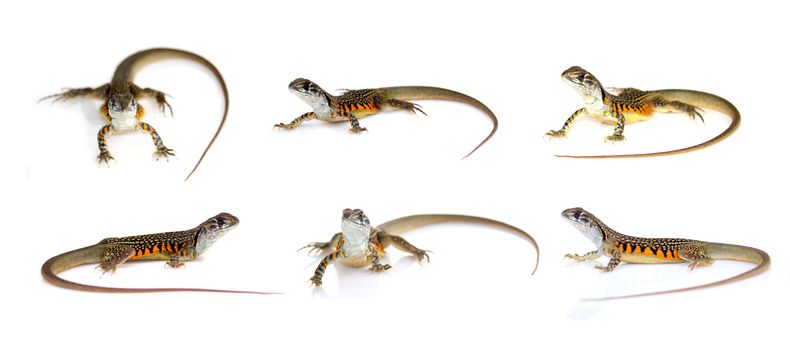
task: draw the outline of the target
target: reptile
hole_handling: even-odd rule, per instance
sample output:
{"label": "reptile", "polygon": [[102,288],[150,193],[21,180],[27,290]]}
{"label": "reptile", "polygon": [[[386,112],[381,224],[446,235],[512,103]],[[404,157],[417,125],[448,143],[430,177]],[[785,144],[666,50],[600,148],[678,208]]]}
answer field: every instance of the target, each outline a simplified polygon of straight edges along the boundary
{"label": "reptile", "polygon": [[317,287],[321,287],[323,276],[327,266],[337,260],[346,265],[354,267],[370,266],[371,271],[384,271],[390,269],[392,265],[380,263],[380,258],[385,255],[385,249],[391,245],[398,249],[414,256],[419,261],[425,260],[430,262],[429,251],[417,248],[400,236],[404,233],[425,226],[442,223],[457,222],[484,223],[508,229],[527,239],[535,248],[537,253],[535,266],[531,273],[534,274],[538,267],[539,255],[538,245],[534,238],[524,231],[518,228],[502,222],[482,217],[450,214],[427,214],[407,216],[392,220],[375,227],[371,226],[369,219],[361,209],[345,209],[342,214],[341,231],[333,236],[329,242],[317,242],[311,243],[299,249],[311,248],[310,252],[331,252],[322,258],[310,282]]}
{"label": "reptile", "polygon": [[754,268],[735,276],[707,284],[677,289],[630,295],[588,299],[585,300],[609,300],[695,290],[723,285],[760,274],[769,268],[771,260],[769,255],[762,250],[746,246],[708,242],[696,240],[671,238],[644,238],[625,235],[615,231],[589,212],[581,208],[572,208],[562,211],[562,217],[573,225],[596,245],[596,249],[583,255],[567,254],[566,257],[578,261],[595,260],[603,255],[611,258],[606,266],[595,266],[599,270],[607,272],[614,270],[621,262],[654,264],[663,263],[678,263],[687,262],[689,270],[710,265],[716,260],[733,260],[757,264]]}
{"label": "reptile", "polygon": [[184,261],[192,260],[204,253],[220,238],[227,232],[237,226],[239,222],[238,218],[228,213],[220,213],[194,228],[189,230],[140,235],[118,238],[106,238],[96,244],[64,253],[50,258],[42,265],[41,272],[44,279],[57,286],[69,289],[92,292],[129,293],[172,292],[210,292],[260,294],[278,294],[264,292],[190,288],[121,288],[96,286],[77,283],[60,278],[59,273],[77,266],[96,263],[105,272],[113,272],[126,261],[147,260],[167,260],[166,266],[175,267],[184,266]]}
{"label": "reptile", "polygon": [[558,155],[558,157],[581,158],[629,158],[671,155],[694,151],[707,147],[721,141],[733,133],[738,128],[741,119],[740,114],[734,105],[725,99],[709,93],[691,90],[673,89],[646,91],[630,88],[613,88],[605,89],[595,76],[578,66],[573,66],[562,73],[562,79],[572,87],[583,98],[585,106],[572,114],[559,130],[551,130],[545,135],[554,138],[565,137],[569,128],[578,117],[583,116],[593,118],[608,124],[614,124],[614,134],[605,137],[605,141],[617,142],[626,140],[623,134],[625,125],[651,119],[655,112],[672,113],[684,113],[694,119],[698,117],[704,122],[701,112],[702,108],[715,110],[729,116],[731,120],[730,125],[721,133],[709,140],[692,146],[668,151],[635,154],[591,155]]}
{"label": "reptile", "polygon": [[90,97],[104,100],[100,110],[107,123],[100,130],[97,137],[100,152],[97,158],[98,162],[108,164],[110,160],[114,160],[108,149],[106,138],[110,133],[140,130],[150,134],[156,148],[155,155],[157,159],[175,155],[174,150],[166,147],[156,130],[149,124],[142,121],[145,109],[136,101],[141,98],[154,98],[163,114],[166,107],[172,114],[172,109],[166,98],[166,94],[160,91],[149,88],[141,88],[133,82],[137,72],[151,62],[171,58],[184,58],[193,60],[207,67],[214,75],[219,82],[223,91],[225,103],[223,117],[214,135],[191,172],[187,175],[185,182],[194,173],[215,141],[223,127],[227,117],[229,105],[228,91],[224,80],[218,69],[208,60],[194,53],[182,50],[170,48],[152,48],[135,53],[126,58],[117,66],[111,82],[94,88],[89,87],[68,89],[65,92],[44,97],[40,100],[64,101],[84,97]]}
{"label": "reptile", "polygon": [[408,86],[388,87],[373,89],[346,90],[340,96],[333,96],[316,84],[308,79],[298,78],[289,84],[289,90],[313,108],[312,112],[305,113],[287,124],[283,123],[276,124],[274,128],[293,129],[308,120],[316,119],[328,122],[340,122],[349,121],[351,125],[350,133],[359,133],[368,130],[360,125],[358,119],[377,113],[383,109],[404,110],[415,114],[419,112],[425,115],[420,106],[406,100],[440,100],[466,103],[485,113],[493,123],[493,127],[488,136],[463,158],[468,157],[494,136],[498,126],[498,120],[492,111],[484,104],[472,97],[452,90],[442,88],[425,86]]}

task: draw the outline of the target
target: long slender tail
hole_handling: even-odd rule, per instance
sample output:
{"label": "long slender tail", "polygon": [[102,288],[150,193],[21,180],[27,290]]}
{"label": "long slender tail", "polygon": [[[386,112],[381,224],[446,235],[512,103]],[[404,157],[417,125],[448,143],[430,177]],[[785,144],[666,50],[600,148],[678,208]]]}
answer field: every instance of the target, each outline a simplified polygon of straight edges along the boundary
{"label": "long slender tail", "polygon": [[704,247],[706,255],[715,260],[730,260],[746,262],[756,264],[755,267],[740,274],[722,280],[701,285],[677,289],[621,296],[583,299],[583,301],[599,301],[630,298],[665,294],[703,289],[727,284],[755,276],[761,274],[769,268],[771,261],[770,256],[765,252],[759,249],[746,246],[719,243],[705,242]]}
{"label": "long slender tail", "polygon": [[732,119],[730,125],[722,132],[713,138],[699,144],[684,148],[667,151],[649,153],[635,154],[605,155],[587,155],[583,156],[565,155],[557,155],[557,157],[574,158],[639,158],[671,155],[685,153],[698,150],[710,146],[723,140],[735,132],[739,125],[741,120],[741,115],[735,106],[727,100],[719,96],[704,92],[691,90],[671,89],[653,91],[667,101],[678,101],[704,109],[712,109],[727,115]]}
{"label": "long slender tail", "polygon": [[386,222],[378,226],[379,229],[390,235],[401,235],[406,232],[422,227],[434,224],[456,222],[482,223],[504,228],[513,232],[527,239],[534,247],[536,251],[536,259],[535,266],[531,274],[534,274],[538,267],[540,255],[539,247],[535,239],[528,233],[514,226],[495,220],[482,217],[451,214],[423,214],[403,217]]}
{"label": "long slender tail", "polygon": [[112,81],[119,79],[131,81],[139,70],[148,64],[162,59],[181,58],[189,59],[197,62],[208,68],[214,75],[220,84],[224,95],[225,104],[223,116],[219,125],[214,135],[192,170],[184,180],[185,182],[196,170],[217,138],[225,123],[227,117],[229,106],[229,96],[226,84],[219,70],[209,61],[203,57],[192,52],[171,48],[152,48],[135,53],[126,58],[119,66]]}
{"label": "long slender tail", "polygon": [[493,127],[488,136],[466,155],[462,159],[468,157],[494,136],[498,126],[498,121],[495,115],[486,105],[474,98],[459,92],[443,88],[424,86],[402,86],[398,87],[391,87],[381,88],[385,93],[387,97],[402,100],[441,100],[465,103],[474,107],[486,114],[490,118],[493,123]]}
{"label": "long slender tail", "polygon": [[251,291],[243,291],[212,289],[190,288],[120,288],[95,286],[77,283],[60,278],[57,274],[74,267],[87,264],[99,263],[106,247],[102,245],[92,245],[55,256],[47,260],[41,267],[41,273],[44,279],[50,283],[57,286],[68,289],[90,292],[123,293],[142,293],[165,292],[207,292],[226,293],[249,294],[281,294]]}

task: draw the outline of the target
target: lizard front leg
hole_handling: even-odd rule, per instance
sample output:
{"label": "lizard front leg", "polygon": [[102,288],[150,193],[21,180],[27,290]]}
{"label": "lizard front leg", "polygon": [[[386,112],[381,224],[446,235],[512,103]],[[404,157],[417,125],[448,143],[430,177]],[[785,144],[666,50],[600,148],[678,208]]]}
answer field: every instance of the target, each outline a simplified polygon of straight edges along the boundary
{"label": "lizard front leg", "polygon": [[566,136],[566,133],[577,117],[585,113],[585,108],[581,108],[573,113],[565,122],[560,130],[551,130],[546,133],[545,136],[559,138]]}
{"label": "lizard front leg", "polygon": [[323,258],[314,272],[314,276],[310,278],[311,283],[317,287],[321,287],[322,283],[322,278],[324,274],[326,267],[338,258],[342,258],[344,256],[342,251],[336,251],[331,253]]}
{"label": "lizard front leg", "polygon": [[155,153],[157,160],[162,157],[166,158],[170,156],[174,156],[174,150],[165,147],[161,138],[154,128],[150,125],[143,122],[139,122],[138,128],[150,134],[157,149]]}
{"label": "lizard front leg", "polygon": [[64,101],[70,100],[75,98],[88,97],[96,98],[105,100],[109,98],[109,94],[110,84],[105,84],[95,88],[79,88],[67,89],[64,93],[55,94],[44,97],[39,100],[40,101],[51,99],[55,102]]}
{"label": "lizard front leg", "polygon": [[360,133],[367,130],[366,128],[360,127],[359,120],[353,114],[353,113],[347,111],[339,110],[337,114],[348,119],[349,120],[352,127],[349,131],[351,133],[356,133],[354,134]]}
{"label": "lizard front leg", "polygon": [[286,130],[294,129],[305,121],[316,119],[317,115],[313,112],[308,112],[298,117],[291,122],[287,124],[281,123],[274,125],[275,128],[288,129]]}
{"label": "lizard front leg", "polygon": [[368,247],[369,253],[369,257],[371,264],[370,271],[385,271],[391,268],[391,265],[387,264],[380,264],[380,246],[370,242]]}
{"label": "lizard front leg", "polygon": [[130,88],[131,92],[135,97],[137,99],[141,97],[149,97],[155,99],[162,113],[166,112],[165,111],[165,106],[169,111],[172,117],[173,115],[172,108],[166,99],[166,94],[160,91],[149,88],[141,88],[133,83]]}
{"label": "lizard front leg", "polygon": [[184,267],[186,266],[181,257],[178,253],[175,253],[170,255],[170,260],[164,265],[167,267],[175,268]]}
{"label": "lizard front leg", "polygon": [[620,264],[621,260],[621,253],[618,251],[612,251],[612,256],[607,265],[608,266],[596,266],[596,269],[600,270],[604,272],[610,272]]}
{"label": "lizard front leg", "polygon": [[108,124],[101,128],[97,136],[100,153],[97,157],[97,161],[101,164],[102,162],[109,165],[109,161],[114,159],[110,154],[107,146],[106,137],[112,130],[112,126]]}
{"label": "lizard front leg", "polygon": [[430,258],[428,254],[431,251],[420,249],[413,245],[402,237],[390,235],[380,231],[375,234],[377,238],[383,247],[387,247],[391,244],[392,245],[399,250],[411,254],[416,257],[418,261],[422,261],[423,258],[425,258],[427,262],[430,262]]}
{"label": "lizard front leg", "polygon": [[625,121],[625,117],[623,113],[619,111],[614,110],[610,112],[612,117],[615,121],[615,129],[613,134],[605,137],[605,141],[617,142],[620,141],[625,141],[625,138],[623,134],[624,130]]}

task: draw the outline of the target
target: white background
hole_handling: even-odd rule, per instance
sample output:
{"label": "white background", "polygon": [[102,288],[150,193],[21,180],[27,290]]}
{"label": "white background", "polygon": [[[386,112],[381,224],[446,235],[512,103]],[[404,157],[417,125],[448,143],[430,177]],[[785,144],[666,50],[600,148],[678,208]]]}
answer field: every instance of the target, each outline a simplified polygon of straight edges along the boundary
{"label": "white background", "polygon": [[[245,7],[229,3],[137,1],[120,3],[100,1],[26,1],[0,11],[2,39],[0,99],[4,117],[2,192],[2,346],[85,348],[195,347],[254,348],[416,348],[457,346],[494,348],[731,347],[778,344],[788,310],[787,199],[787,8],[755,1],[732,4],[671,1],[645,3],[585,1],[517,5],[492,1],[470,3],[293,1]],[[735,135],[708,149],[673,157],[633,160],[578,160],[553,158],[556,153],[659,151],[698,143],[724,130],[728,117],[706,112],[706,124],[678,115],[662,115],[646,123],[626,126],[626,144],[604,144],[611,127],[580,119],[564,141],[548,140],[542,134],[558,127],[583,102],[558,76],[573,64],[591,70],[606,86],[697,89],[732,100],[744,117]],[[773,264],[767,273],[746,281],[702,291],[602,303],[580,303],[579,298],[661,290],[709,282],[745,271],[752,265],[725,261],[689,273],[683,265],[624,265],[608,275],[563,259],[565,252],[586,253],[594,246],[559,217],[560,210],[581,205],[621,232],[635,235],[683,237],[756,246],[772,254]],[[154,63],[138,75],[135,83],[170,93],[175,117],[164,116],[147,100],[147,119],[179,157],[166,162],[152,160],[154,146],[143,132],[110,136],[109,147],[117,161],[109,167],[96,165],[99,102],[37,103],[37,99],[67,87],[99,86],[110,79],[117,63],[134,51],[162,45],[200,53],[221,69],[231,93],[230,113],[225,129],[190,182],[182,182],[217,126],[222,109],[220,89],[208,70],[187,60]],[[186,229],[223,210],[237,215],[243,222],[208,253],[182,270],[163,269],[160,262],[128,264],[105,276],[89,265],[61,274],[78,282],[108,286],[229,288],[285,292],[284,297],[190,293],[117,295],[68,291],[45,283],[38,271],[48,257],[110,237]],[[487,216],[528,230],[541,243],[541,268],[531,277],[535,250],[520,238],[486,226],[439,225],[407,234],[406,239],[434,252],[429,265],[395,251],[386,258],[395,268],[382,274],[336,266],[329,267],[322,290],[315,291],[307,284],[318,259],[296,249],[311,241],[326,240],[339,229],[342,208],[363,208],[375,224],[409,214],[444,212]],[[289,121],[310,109],[286,89],[296,77],[309,78],[328,90],[404,85],[435,85],[466,93],[486,103],[499,117],[501,127],[492,140],[467,160],[458,160],[488,134],[491,124],[483,113],[453,102],[421,102],[429,117],[387,112],[360,120],[369,133],[349,136],[348,125],[312,121],[291,132],[272,130],[272,124]]]}

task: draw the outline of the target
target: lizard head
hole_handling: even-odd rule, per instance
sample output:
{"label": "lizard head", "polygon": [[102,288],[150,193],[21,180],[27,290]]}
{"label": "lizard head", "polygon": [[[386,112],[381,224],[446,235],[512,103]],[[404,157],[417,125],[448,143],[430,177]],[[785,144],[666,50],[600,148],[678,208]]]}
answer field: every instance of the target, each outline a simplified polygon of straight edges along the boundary
{"label": "lizard head", "polygon": [[599,80],[589,72],[578,66],[574,66],[564,71],[561,76],[564,81],[569,85],[586,100],[591,99],[599,100],[603,98],[603,88]]}
{"label": "lizard head", "polygon": [[344,209],[343,212],[341,227],[344,239],[344,246],[346,249],[357,250],[367,249],[371,229],[370,222],[368,218],[361,209]]}
{"label": "lizard head", "polygon": [[579,207],[564,210],[561,215],[565,220],[569,222],[598,246],[600,246],[604,239],[602,229],[603,223],[591,213]]}
{"label": "lizard head", "polygon": [[236,227],[239,223],[239,219],[231,214],[225,213],[220,213],[204,222],[196,228],[197,234],[196,253],[199,255],[209,249],[214,242],[215,242],[227,232]]}
{"label": "lizard head", "polygon": [[107,104],[108,112],[113,119],[128,119],[136,117],[138,109],[137,103],[131,93],[127,93],[125,94],[112,94],[108,100]]}
{"label": "lizard head", "polygon": [[289,90],[313,108],[317,113],[321,114],[321,111],[330,109],[331,100],[331,96],[322,88],[308,79],[301,78],[297,78],[289,84]]}
{"label": "lizard head", "polygon": [[570,222],[576,226],[583,227],[588,227],[592,225],[594,221],[594,216],[582,208],[577,207],[575,208],[570,208],[563,211],[561,215],[566,220]]}

